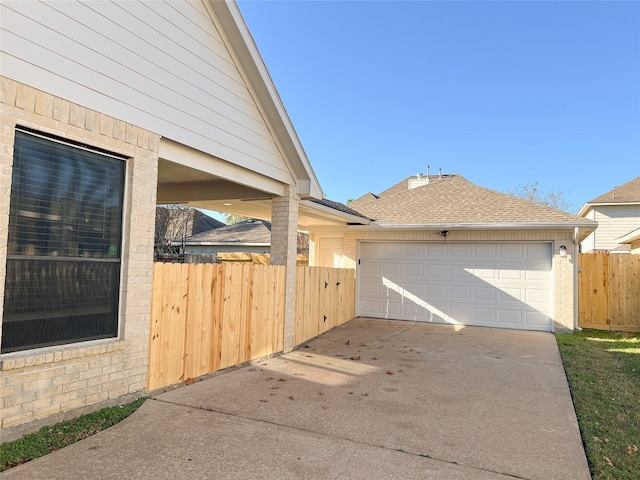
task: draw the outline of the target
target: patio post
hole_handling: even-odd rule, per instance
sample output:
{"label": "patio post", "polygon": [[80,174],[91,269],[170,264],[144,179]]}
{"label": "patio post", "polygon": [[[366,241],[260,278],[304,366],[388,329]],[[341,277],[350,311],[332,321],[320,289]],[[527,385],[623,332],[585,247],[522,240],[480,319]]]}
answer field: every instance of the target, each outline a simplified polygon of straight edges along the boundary
{"label": "patio post", "polygon": [[284,330],[283,348],[285,353],[294,349],[295,318],[296,267],[297,249],[297,231],[299,198],[295,192],[295,186],[288,185],[283,196],[273,198],[272,203],[271,257],[271,265],[286,265],[285,291]]}

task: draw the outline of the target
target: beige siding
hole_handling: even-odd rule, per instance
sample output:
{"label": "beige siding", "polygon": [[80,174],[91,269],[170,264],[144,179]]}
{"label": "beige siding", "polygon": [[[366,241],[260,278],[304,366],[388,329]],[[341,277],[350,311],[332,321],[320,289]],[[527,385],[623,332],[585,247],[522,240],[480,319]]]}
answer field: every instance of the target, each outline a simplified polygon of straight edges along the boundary
{"label": "beige siding", "polygon": [[287,183],[291,183],[291,176],[285,162],[230,50],[202,2],[158,1],[151,2],[35,2],[11,1],[0,4],[2,21],[1,56],[3,75],[116,118],[125,118],[132,123],[176,141]]}
{"label": "beige siding", "polygon": [[[149,319],[151,304],[152,270],[159,137],[145,130],[0,76],[0,129],[3,148],[0,152],[0,304],[4,293],[6,263],[10,189],[15,129],[17,124],[127,156],[127,180],[125,192],[124,231],[121,283],[120,334],[117,338],[4,354],[0,355],[0,437],[4,440],[35,428],[101,405],[110,404],[143,394],[147,376]],[[0,337],[2,314],[0,310]]]}
{"label": "beige siding", "polygon": [[[481,231],[470,230],[450,232],[446,241],[474,242],[491,241],[554,241],[554,256],[553,260],[554,280],[554,323],[557,330],[574,329],[574,282],[573,231]],[[345,233],[343,247],[343,267],[348,268],[356,268],[359,242],[364,240],[373,241],[427,241],[442,242],[442,237],[435,231],[397,231],[395,232],[371,232]],[[561,245],[566,245],[568,253],[567,257],[560,257],[559,249]],[[323,234],[315,234],[315,245],[322,244]]]}
{"label": "beige siding", "polygon": [[606,206],[596,207],[589,213],[589,217],[598,222],[598,227],[582,244],[582,252],[586,253],[594,249],[614,249],[620,246],[616,241],[616,239],[640,227],[640,205],[616,205],[614,206]]}

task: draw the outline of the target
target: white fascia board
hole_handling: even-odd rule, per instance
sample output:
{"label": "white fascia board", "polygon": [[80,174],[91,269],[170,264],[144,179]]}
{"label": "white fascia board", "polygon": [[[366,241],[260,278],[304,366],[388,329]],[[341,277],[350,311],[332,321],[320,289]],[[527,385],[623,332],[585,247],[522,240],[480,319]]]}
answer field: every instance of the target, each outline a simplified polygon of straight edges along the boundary
{"label": "white fascia board", "polygon": [[372,222],[367,226],[355,225],[350,225],[349,229],[365,230],[369,229],[382,230],[450,230],[454,231],[473,230],[572,230],[575,228],[590,230],[597,228],[598,222],[593,222],[576,224],[570,223],[489,223],[467,224],[406,224],[402,225],[385,223]]}
{"label": "white fascia board", "polygon": [[577,214],[577,216],[584,217],[587,215],[588,211],[592,208],[591,204],[587,203],[585,203],[580,209]]}
{"label": "white fascia board", "polygon": [[583,217],[587,214],[589,210],[604,206],[606,207],[631,206],[640,205],[640,202],[636,201],[630,201],[628,202],[608,202],[588,203],[584,204],[580,210],[577,215]]}
{"label": "white fascia board", "polygon": [[357,223],[361,225],[367,225],[371,223],[371,220],[334,209],[330,207],[307,200],[300,200],[300,206],[320,213],[324,217],[330,217],[340,223]]}
{"label": "white fascia board", "polygon": [[616,243],[623,244],[629,244],[636,241],[640,240],[640,228],[637,229],[632,231],[624,235],[619,237],[616,239]]}
{"label": "white fascia board", "polygon": [[257,96],[259,107],[263,107],[268,119],[268,123],[274,130],[273,135],[284,150],[285,159],[295,176],[297,193],[303,197],[324,198],[324,193],[279,95],[263,60],[238,7],[234,0],[209,0],[208,4],[222,24],[226,36],[233,48],[250,84]]}

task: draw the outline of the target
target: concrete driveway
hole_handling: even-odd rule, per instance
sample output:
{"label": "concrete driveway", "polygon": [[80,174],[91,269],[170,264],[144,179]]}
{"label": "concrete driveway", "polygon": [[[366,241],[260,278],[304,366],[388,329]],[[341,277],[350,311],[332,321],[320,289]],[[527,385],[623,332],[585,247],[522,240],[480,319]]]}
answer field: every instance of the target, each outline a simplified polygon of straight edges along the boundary
{"label": "concrete driveway", "polygon": [[289,354],[259,362],[153,397],[128,419],[110,429],[43,458],[5,472],[3,479],[119,479],[128,478],[181,479],[510,479],[586,479],[590,477],[569,392],[554,337],[549,333],[527,332],[357,318]]}

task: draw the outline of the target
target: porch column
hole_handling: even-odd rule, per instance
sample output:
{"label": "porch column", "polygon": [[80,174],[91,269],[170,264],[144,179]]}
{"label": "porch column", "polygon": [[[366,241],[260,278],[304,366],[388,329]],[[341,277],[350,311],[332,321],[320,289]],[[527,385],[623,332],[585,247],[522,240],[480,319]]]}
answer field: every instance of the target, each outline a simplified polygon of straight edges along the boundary
{"label": "porch column", "polygon": [[295,186],[287,186],[282,197],[273,198],[272,203],[271,258],[271,265],[286,265],[284,325],[284,352],[288,352],[294,349],[295,316],[296,268],[298,211],[299,197],[295,194]]}

